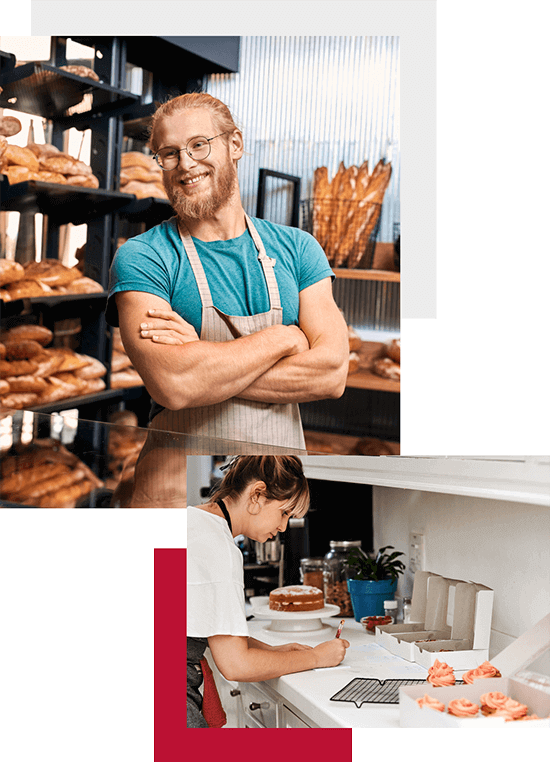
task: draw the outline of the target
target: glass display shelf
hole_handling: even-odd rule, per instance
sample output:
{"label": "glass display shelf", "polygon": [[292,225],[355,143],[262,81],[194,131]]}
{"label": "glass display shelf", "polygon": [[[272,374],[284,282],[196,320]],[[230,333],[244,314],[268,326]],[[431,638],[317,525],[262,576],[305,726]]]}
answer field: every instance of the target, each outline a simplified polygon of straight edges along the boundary
{"label": "glass display shelf", "polygon": [[193,436],[132,425],[137,418],[132,412],[122,410],[112,414],[112,422],[94,421],[80,418],[77,409],[47,413],[28,410],[3,410],[0,416],[0,508],[185,508],[187,496],[187,455],[207,455],[228,456],[248,454],[295,455],[304,456],[307,451],[264,444],[225,439]]}

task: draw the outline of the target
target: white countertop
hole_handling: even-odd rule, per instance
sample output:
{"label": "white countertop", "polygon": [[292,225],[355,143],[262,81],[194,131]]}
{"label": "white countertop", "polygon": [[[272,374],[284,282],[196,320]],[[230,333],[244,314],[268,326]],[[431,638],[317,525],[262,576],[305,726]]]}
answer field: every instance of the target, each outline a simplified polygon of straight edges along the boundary
{"label": "white countertop", "polygon": [[[394,655],[375,643],[374,635],[368,632],[352,618],[347,619],[341,636],[351,642],[344,661],[337,667],[291,674],[265,682],[287,702],[320,727],[368,728],[373,727],[384,728],[399,727],[399,706],[395,704],[363,704],[359,709],[353,702],[329,701],[331,697],[356,677],[425,679],[428,670]],[[341,617],[337,616],[323,620],[324,630],[301,632],[283,632],[266,629],[270,624],[269,620],[255,618],[249,621],[250,636],[272,645],[296,642],[314,646],[334,636]]]}

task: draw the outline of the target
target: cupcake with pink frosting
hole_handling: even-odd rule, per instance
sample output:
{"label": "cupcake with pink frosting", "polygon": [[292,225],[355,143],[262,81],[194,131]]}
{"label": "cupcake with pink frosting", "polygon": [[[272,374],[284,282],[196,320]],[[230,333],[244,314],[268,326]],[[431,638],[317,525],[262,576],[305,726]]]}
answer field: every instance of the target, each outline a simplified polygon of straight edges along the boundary
{"label": "cupcake with pink frosting", "polygon": [[428,670],[427,681],[434,687],[443,687],[450,686],[455,684],[455,678],[453,670],[448,664],[440,662],[436,659],[433,664]]}
{"label": "cupcake with pink frosting", "polygon": [[490,715],[504,706],[509,699],[509,697],[500,692],[488,692],[480,696],[481,713],[485,715]]}
{"label": "cupcake with pink frosting", "polygon": [[476,717],[479,713],[479,705],[472,702],[464,698],[461,698],[450,701],[447,709],[448,713],[456,717],[463,718],[467,718]]}
{"label": "cupcake with pink frosting", "polygon": [[427,694],[422,697],[415,700],[421,708],[430,708],[442,712],[445,710],[445,705],[441,702]]}
{"label": "cupcake with pink frosting", "polygon": [[501,677],[501,673],[488,661],[485,661],[477,668],[465,672],[462,677],[465,683],[472,684],[476,679],[487,678],[497,678]]}
{"label": "cupcake with pink frosting", "polygon": [[495,717],[504,717],[506,721],[513,721],[518,720],[527,715],[528,707],[509,697],[506,702],[491,715]]}

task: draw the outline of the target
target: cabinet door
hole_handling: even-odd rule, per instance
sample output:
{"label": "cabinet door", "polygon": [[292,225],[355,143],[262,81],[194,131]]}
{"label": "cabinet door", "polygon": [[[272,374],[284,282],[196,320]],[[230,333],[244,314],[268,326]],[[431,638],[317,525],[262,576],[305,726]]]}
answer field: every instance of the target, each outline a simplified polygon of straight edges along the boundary
{"label": "cabinet door", "polygon": [[280,704],[256,683],[239,683],[239,690],[241,691],[242,705],[245,727],[254,727],[275,728],[279,726],[277,722]]}
{"label": "cabinet door", "polygon": [[281,710],[281,721],[279,727],[284,728],[307,728],[312,727],[309,725],[290,710],[286,705],[282,705]]}

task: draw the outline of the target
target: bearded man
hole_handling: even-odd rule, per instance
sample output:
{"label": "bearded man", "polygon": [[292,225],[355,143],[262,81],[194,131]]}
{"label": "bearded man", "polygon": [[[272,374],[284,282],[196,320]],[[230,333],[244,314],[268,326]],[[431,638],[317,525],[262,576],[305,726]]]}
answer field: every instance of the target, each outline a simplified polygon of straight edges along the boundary
{"label": "bearded man", "polygon": [[345,389],[349,354],[346,324],[332,297],[332,273],[323,250],[312,236],[299,229],[249,217],[242,206],[236,166],[244,151],[243,137],[226,105],[204,92],[181,95],[160,106],[154,114],[149,144],[163,172],[163,183],[176,216],[121,245],[112,262],[107,321],[120,327],[123,344],[153,401],[150,417],[150,428],[186,433],[195,437],[211,437],[303,450],[305,446],[298,402],[340,397]]}

